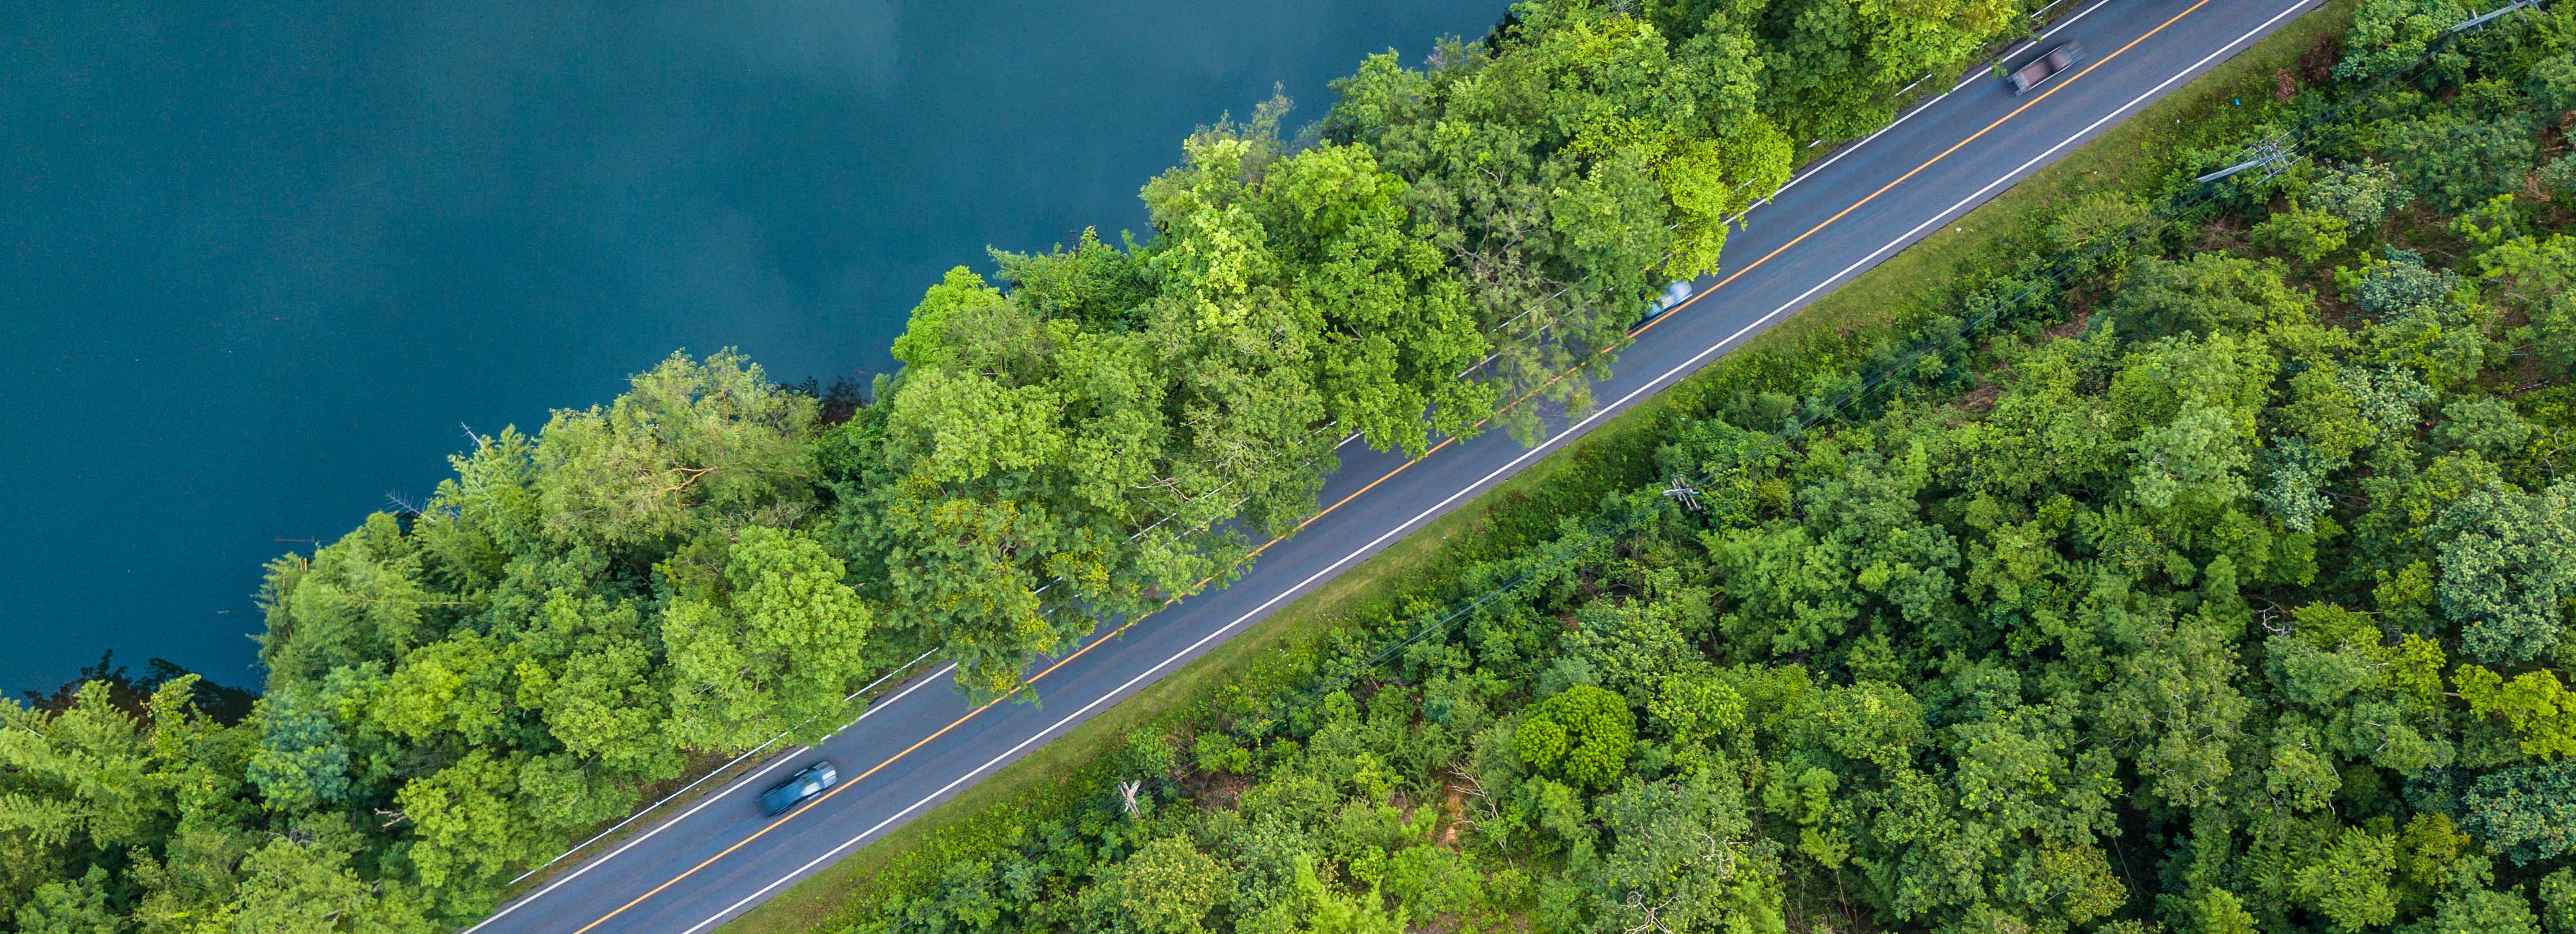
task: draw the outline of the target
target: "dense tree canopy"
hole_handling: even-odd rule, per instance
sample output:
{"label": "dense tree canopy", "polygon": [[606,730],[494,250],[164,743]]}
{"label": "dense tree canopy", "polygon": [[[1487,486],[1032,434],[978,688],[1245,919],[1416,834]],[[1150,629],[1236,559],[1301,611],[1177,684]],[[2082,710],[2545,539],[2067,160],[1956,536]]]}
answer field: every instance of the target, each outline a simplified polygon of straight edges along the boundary
{"label": "dense tree canopy", "polygon": [[[1141,872],[1229,873],[1235,888],[1186,902],[1192,927],[1239,930],[2167,932],[2562,932],[2576,929],[2576,705],[2565,460],[2576,404],[2558,334],[2576,216],[2518,199],[2565,137],[2547,83],[2518,77],[2576,42],[2559,13],[2501,34],[2425,87],[2367,85],[2373,70],[2420,57],[2428,36],[2366,2],[2345,44],[2350,79],[2253,109],[2237,132],[2350,105],[2367,129],[2319,146],[2318,163],[2207,207],[2109,262],[2062,255],[1973,267],[1904,317],[1906,341],[1836,335],[1729,365],[1653,433],[1652,472],[1587,465],[1650,487],[1611,494],[1597,515],[1494,516],[1511,537],[1279,662],[1276,691],[1171,724],[1198,759],[1176,766],[1163,734],[1141,731],[1099,777],[1172,778],[1139,814],[1104,806],[1031,821],[977,865],[842,916],[853,930],[1060,931]],[[1854,387],[1829,370],[1856,357],[1893,380],[1840,421],[1801,426]],[[964,879],[1014,879],[1040,895],[967,923]],[[2175,158],[2163,175],[2105,189],[2115,198],[2191,197],[2198,166]],[[2087,199],[2003,249],[2082,247],[2067,230],[2107,211]],[[2083,273],[2035,302],[1995,305],[2062,259]],[[1678,475],[1698,487],[1691,507],[1663,495]],[[1383,667],[1351,662],[1382,644],[1401,650]]]}
{"label": "dense tree canopy", "polygon": [[[428,503],[368,517],[341,539],[270,563],[263,583],[265,691],[236,724],[216,721],[195,682],[105,683],[0,714],[0,931],[454,930],[490,908],[505,881],[633,807],[646,789],[775,738],[808,739],[846,723],[849,693],[925,651],[955,661],[961,688],[984,698],[1014,693],[1029,657],[1229,578],[1257,541],[1307,518],[1343,437],[1408,454],[1495,426],[1530,433],[1543,398],[1580,407],[1642,306],[1664,283],[1715,269],[1732,219],[1783,184],[1804,143],[1871,131],[1924,72],[1953,72],[2022,26],[2022,0],[1527,1],[1480,43],[1448,42],[1422,63],[1371,57],[1306,131],[1282,133],[1286,101],[1191,135],[1179,165],[1143,186],[1151,230],[958,268],[927,288],[869,402],[783,388],[738,353],[673,354],[605,405],[557,411],[540,430],[476,436]],[[1902,692],[1731,681],[1683,662],[1697,640],[1742,634],[1789,652],[1826,650],[1873,606],[1836,589],[1853,572],[1930,626],[1962,615],[1940,601],[1970,555],[1959,531],[1897,508],[1938,478],[1914,461],[1863,470],[1823,514],[1709,546],[1751,584],[1725,598],[1705,579],[1657,578],[1654,601],[1580,608],[1583,668],[1555,676],[1518,752],[1502,732],[1441,757],[1532,775],[1538,810],[1496,820],[1548,854],[1587,852],[1680,924],[1769,925],[1788,851],[1751,833],[1771,799],[1815,802],[1804,852],[1847,852],[1837,768],[1865,742],[1913,743]],[[1292,844],[1324,821],[1387,844],[1428,827],[1377,793],[1367,809],[1317,804],[1354,789],[1392,789],[1432,759],[1352,730],[1312,748],[1356,757],[1336,785],[1269,796],[1270,846],[1232,850],[1169,834],[1103,874],[1079,921],[1106,930],[1398,929],[1481,908],[1482,871],[1457,853],[1412,847],[1378,862]],[[2519,575],[2557,559],[2524,533],[2557,522],[2557,505],[2518,475],[2464,466],[2441,475],[2493,481],[2493,510],[2427,506],[2494,547],[2422,557],[2427,613],[2499,574],[2516,586],[2483,594],[2494,648],[2461,657],[2500,668],[2490,707],[2546,744],[2561,702],[2518,677],[2558,630],[2539,613],[2561,584]],[[2144,385],[2156,405],[2189,408],[2188,424],[2136,442],[2166,452],[2140,480],[2157,509],[2218,513],[2251,455],[2204,456],[2203,439],[2248,430],[2241,398]],[[1670,718],[1714,742],[1745,742],[1771,701],[1833,711],[1849,737],[1816,741],[1813,764],[1782,783],[1710,766],[1678,774],[1654,724]],[[2314,204],[2333,216],[2393,210],[2401,183],[2448,204],[2494,188],[2407,160]],[[2498,159],[2532,151],[2494,105],[2461,122],[2389,132]],[[2289,314],[2258,272],[2191,268],[2175,289],[2230,292],[2271,317]],[[2316,482],[2284,488],[2325,524],[2335,507],[2324,479],[2364,455],[2333,435],[2314,443]],[[2548,259],[2511,266],[2531,328],[2556,328]],[[2064,741],[2065,726],[2037,717],[1988,738],[1998,762]],[[2464,444],[2488,465],[2514,457],[2515,422],[2482,411]],[[2393,312],[2435,338],[2485,320],[2438,302]],[[2260,347],[2174,350],[2259,381]],[[2387,350],[2478,366],[2456,347],[2410,332]],[[1553,895],[1570,918],[1636,907]],[[1689,837],[1695,822],[1728,829],[1722,847]],[[1619,800],[1599,829],[1586,814],[1593,796]]]}

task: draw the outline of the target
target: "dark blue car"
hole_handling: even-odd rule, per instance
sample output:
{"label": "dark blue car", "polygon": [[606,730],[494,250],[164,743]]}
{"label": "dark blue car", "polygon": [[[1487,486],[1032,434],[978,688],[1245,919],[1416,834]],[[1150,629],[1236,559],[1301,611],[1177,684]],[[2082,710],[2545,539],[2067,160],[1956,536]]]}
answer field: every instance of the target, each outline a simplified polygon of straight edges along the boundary
{"label": "dark blue car", "polygon": [[837,783],[837,769],[827,761],[817,761],[791,775],[783,782],[765,791],[760,797],[761,805],[767,813],[774,816],[783,813],[820,794]]}

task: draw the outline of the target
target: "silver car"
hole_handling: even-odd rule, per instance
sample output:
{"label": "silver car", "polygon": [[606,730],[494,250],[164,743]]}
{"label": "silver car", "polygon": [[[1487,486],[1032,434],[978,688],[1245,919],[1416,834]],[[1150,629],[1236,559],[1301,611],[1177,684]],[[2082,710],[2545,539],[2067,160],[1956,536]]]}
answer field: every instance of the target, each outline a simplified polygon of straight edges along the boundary
{"label": "silver car", "polygon": [[1637,320],[1637,327],[1654,321],[1691,298],[1695,291],[1695,285],[1688,280],[1672,282],[1648,307],[1641,318]]}

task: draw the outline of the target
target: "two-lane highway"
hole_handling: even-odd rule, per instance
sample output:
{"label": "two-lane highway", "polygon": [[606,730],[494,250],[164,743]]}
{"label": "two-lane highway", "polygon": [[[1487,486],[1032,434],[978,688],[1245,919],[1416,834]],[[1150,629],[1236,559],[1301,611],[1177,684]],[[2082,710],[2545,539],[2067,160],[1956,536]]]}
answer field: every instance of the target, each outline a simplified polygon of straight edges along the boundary
{"label": "two-lane highway", "polygon": [[[2052,27],[2042,45],[2075,40],[2089,53],[2086,61],[2021,98],[1981,71],[1872,137],[1813,167],[1747,218],[1751,227],[1732,236],[1721,272],[1701,281],[1695,298],[1642,329],[1595,391],[1601,410],[1570,424],[1558,418],[1544,444],[1524,450],[1499,432],[1443,444],[1415,462],[1346,444],[1343,464],[1324,487],[1327,509],[1293,538],[1272,544],[1238,582],[1154,613],[1121,633],[1097,633],[1066,658],[1034,664],[1030,676],[1047,703],[970,705],[950,687],[945,666],[924,672],[818,748],[793,750],[505,906],[471,932],[704,932],[777,893],[1161,677],[1433,519],[1725,353],[1833,287],[1926,235],[2323,0],[2078,0],[2087,6]],[[832,794],[778,819],[762,815],[756,793],[801,763],[833,759],[845,780]],[[2025,42],[2010,57],[2017,65],[2038,52]]]}

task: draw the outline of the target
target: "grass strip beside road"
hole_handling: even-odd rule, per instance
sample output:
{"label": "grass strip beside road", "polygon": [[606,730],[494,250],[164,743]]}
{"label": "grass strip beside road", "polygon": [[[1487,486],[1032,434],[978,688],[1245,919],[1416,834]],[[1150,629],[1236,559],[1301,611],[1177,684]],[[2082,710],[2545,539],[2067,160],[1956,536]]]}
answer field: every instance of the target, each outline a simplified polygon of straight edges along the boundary
{"label": "grass strip beside road", "polygon": [[1263,697],[1319,663],[1347,622],[1372,614],[1412,609],[1459,570],[1553,534],[1556,516],[1587,512],[1604,495],[1653,480],[1653,453],[1675,420],[1699,415],[1764,372],[1843,356],[1869,335],[1955,303],[1985,268],[2008,268],[2017,245],[2042,236],[2090,197],[2137,194],[2161,172],[2157,159],[2226,124],[2234,101],[2273,93],[2283,72],[2296,76],[2302,54],[2344,31],[2357,0],[2337,0],[2296,20],[1936,233],[1859,276],[1734,352],[1395,544],[1146,689],[971,786],[904,827],[864,847],[723,927],[724,934],[778,934],[837,929],[889,896],[916,891],[954,860],[983,858],[1019,829],[1107,801],[1114,766],[1130,734],[1184,734],[1187,726]]}

